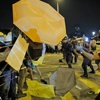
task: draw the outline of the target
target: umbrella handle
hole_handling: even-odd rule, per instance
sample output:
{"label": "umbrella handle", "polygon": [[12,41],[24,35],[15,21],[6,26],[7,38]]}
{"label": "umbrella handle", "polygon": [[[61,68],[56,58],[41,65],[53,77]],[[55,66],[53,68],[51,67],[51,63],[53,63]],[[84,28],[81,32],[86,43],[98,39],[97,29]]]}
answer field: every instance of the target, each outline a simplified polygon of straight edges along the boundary
{"label": "umbrella handle", "polygon": [[44,79],[41,72],[37,66],[36,69],[42,80],[43,79]]}
{"label": "umbrella handle", "polygon": [[[41,79],[44,79],[43,76],[38,67],[36,67],[36,69]],[[32,60],[31,56],[30,56],[28,51],[27,50],[28,57],[29,55],[30,60]]]}

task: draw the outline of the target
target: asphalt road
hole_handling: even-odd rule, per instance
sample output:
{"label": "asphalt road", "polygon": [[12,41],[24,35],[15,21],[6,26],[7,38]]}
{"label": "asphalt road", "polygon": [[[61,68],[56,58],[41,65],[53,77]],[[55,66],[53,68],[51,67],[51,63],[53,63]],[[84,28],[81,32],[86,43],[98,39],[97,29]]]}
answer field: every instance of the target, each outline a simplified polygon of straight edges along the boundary
{"label": "asphalt road", "polygon": [[[95,100],[95,98],[99,92],[97,91],[100,91],[99,89],[100,87],[100,73],[98,70],[97,72],[97,67],[94,61],[92,61],[92,63],[96,72],[95,74],[91,74],[89,73],[89,77],[88,79],[80,77],[83,73],[83,70],[81,66],[82,62],[82,57],[79,55],[77,64],[72,64],[72,66],[75,70],[76,82],[76,86],[75,86],[67,93],[63,96],[62,97],[58,95],[55,96],[57,97],[48,99],[43,98],[39,98],[32,96],[31,99],[27,98],[28,99],[24,98],[19,99],[22,100]],[[43,75],[45,79],[48,83],[49,85],[49,78],[52,74],[53,73],[55,72],[58,67],[63,67],[67,68],[68,66],[64,60],[62,63],[58,60],[62,58],[62,54],[60,53],[54,53],[52,54],[46,54],[42,65],[39,65],[39,68],[42,73],[42,75]],[[88,94],[89,90],[90,92],[91,90],[95,91],[95,94]],[[38,78],[38,80],[39,82],[40,78],[38,74],[36,74],[33,76]],[[98,51],[100,51],[100,46],[98,46]],[[90,69],[88,66],[88,73],[90,70]],[[67,76],[67,73],[66,74]]]}

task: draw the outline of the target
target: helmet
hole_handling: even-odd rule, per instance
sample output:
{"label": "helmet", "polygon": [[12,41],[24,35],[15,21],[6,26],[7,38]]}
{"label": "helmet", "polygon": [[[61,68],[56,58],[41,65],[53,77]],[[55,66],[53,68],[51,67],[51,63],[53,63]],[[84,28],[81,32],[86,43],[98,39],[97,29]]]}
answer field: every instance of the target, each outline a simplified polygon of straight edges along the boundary
{"label": "helmet", "polygon": [[4,35],[3,32],[0,32],[0,36],[3,36]]}

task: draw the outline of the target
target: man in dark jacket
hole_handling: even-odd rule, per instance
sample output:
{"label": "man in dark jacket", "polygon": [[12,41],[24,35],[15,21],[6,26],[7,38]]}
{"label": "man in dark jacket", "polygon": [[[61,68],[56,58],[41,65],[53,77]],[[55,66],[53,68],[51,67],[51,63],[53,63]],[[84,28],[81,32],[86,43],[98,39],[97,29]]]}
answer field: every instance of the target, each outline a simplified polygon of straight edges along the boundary
{"label": "man in dark jacket", "polygon": [[72,68],[71,61],[72,63],[72,53],[73,49],[72,48],[72,44],[67,40],[65,40],[62,46],[62,47],[64,51],[64,56],[68,65],[69,68]]}

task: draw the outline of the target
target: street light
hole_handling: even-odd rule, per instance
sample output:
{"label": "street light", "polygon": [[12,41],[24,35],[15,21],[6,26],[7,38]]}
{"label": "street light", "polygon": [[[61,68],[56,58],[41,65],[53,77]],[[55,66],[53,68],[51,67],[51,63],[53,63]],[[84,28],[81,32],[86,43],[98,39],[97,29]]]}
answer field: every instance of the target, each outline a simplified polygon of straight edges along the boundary
{"label": "street light", "polygon": [[57,2],[57,12],[59,12],[59,2],[62,0],[56,0]]}
{"label": "street light", "polygon": [[92,32],[93,37],[95,34],[95,32]]}

